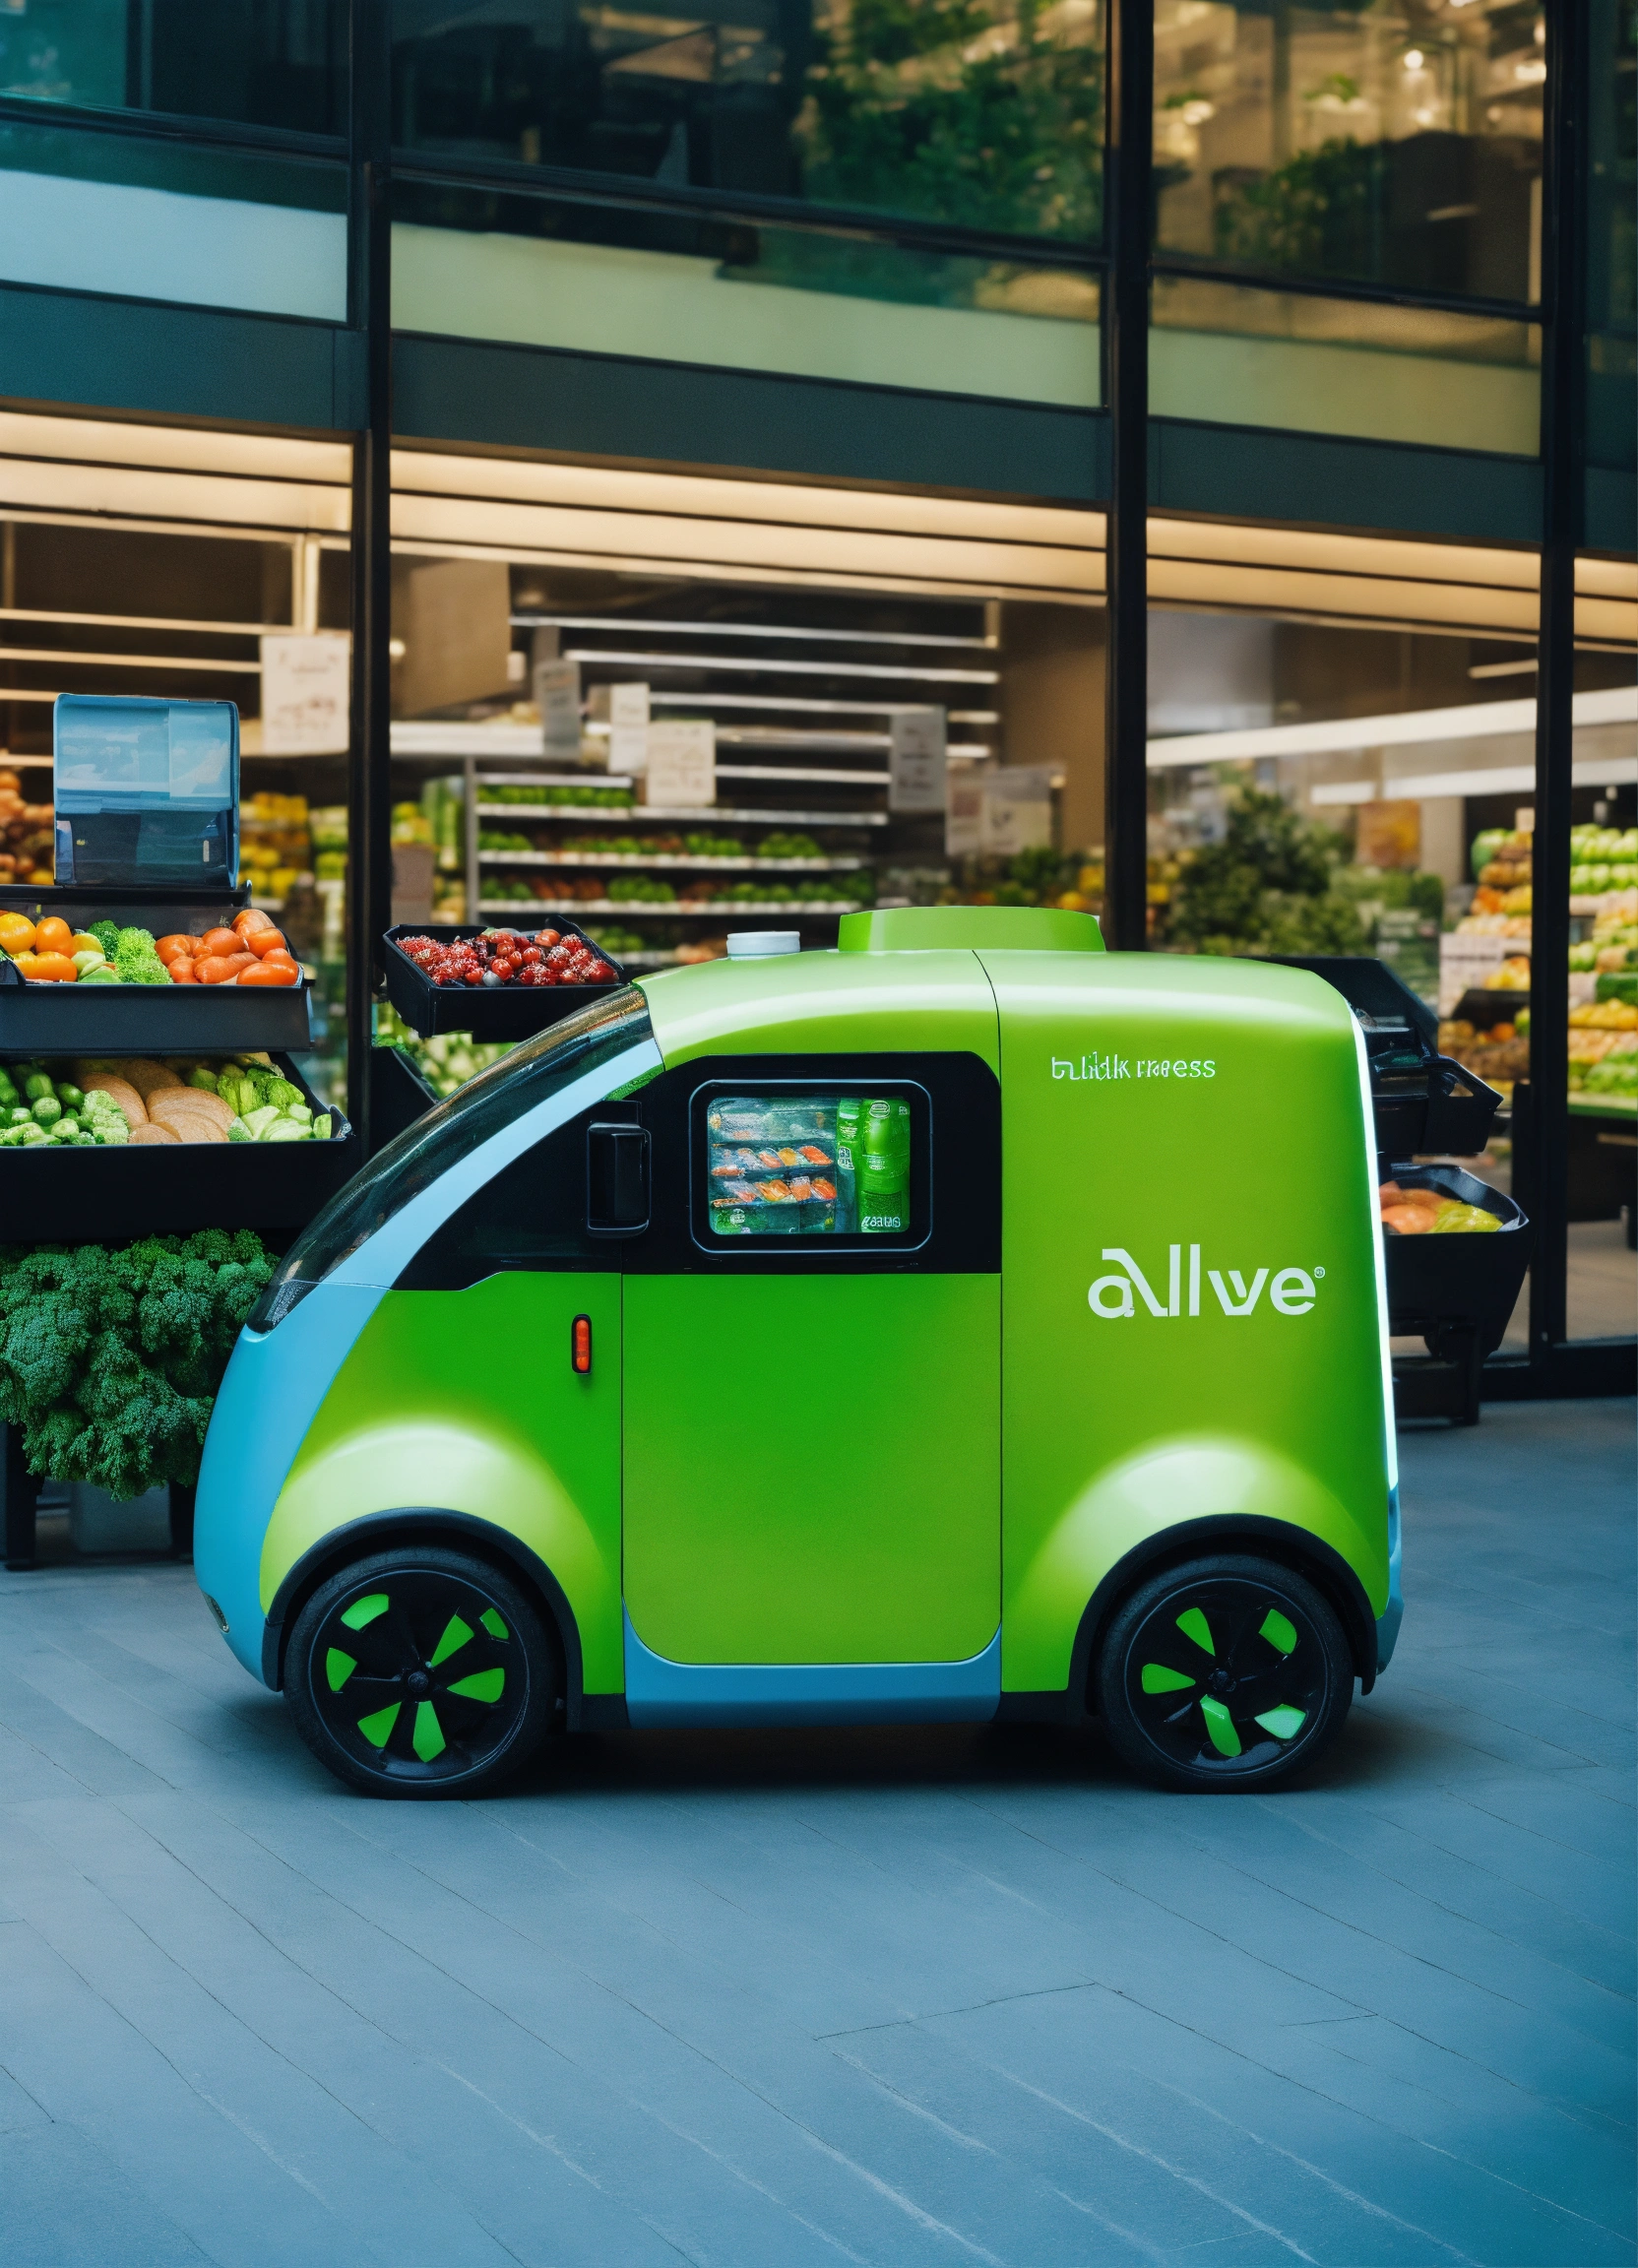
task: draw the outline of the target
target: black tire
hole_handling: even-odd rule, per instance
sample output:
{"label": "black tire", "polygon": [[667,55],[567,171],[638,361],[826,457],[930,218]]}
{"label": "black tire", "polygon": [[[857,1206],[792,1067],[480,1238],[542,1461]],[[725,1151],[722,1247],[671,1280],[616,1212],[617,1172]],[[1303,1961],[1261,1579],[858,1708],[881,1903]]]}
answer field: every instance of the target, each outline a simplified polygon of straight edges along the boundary
{"label": "black tire", "polygon": [[411,1544],[359,1559],[323,1582],[299,1609],[286,1651],[284,1686],[302,1736],[319,1760],[348,1787],[370,1796],[412,1798],[469,1796],[489,1792],[533,1755],[551,1724],[561,1691],[557,1645],[538,1612],[515,1583],[485,1562],[444,1547]]}
{"label": "black tire", "polygon": [[1333,1606],[1309,1580],[1277,1562],[1249,1555],[1226,1554],[1185,1562],[1144,1581],[1119,1606],[1105,1634],[1095,1669],[1093,1698],[1113,1747],[1138,1774],[1169,1789],[1196,1792],[1261,1792],[1315,1763],[1339,1731],[1352,1701],[1354,1670],[1345,1631]]}

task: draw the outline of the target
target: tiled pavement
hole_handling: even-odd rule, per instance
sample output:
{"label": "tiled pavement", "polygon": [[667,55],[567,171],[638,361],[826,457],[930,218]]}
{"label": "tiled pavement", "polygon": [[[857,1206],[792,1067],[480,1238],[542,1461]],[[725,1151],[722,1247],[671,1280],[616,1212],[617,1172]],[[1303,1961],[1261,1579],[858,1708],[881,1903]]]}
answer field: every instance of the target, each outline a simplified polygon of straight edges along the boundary
{"label": "tiled pavement", "polygon": [[77,1564],[0,1580],[0,2261],[7,2268],[536,2264],[1076,2263],[1607,2263],[1632,2257],[1633,1956],[1633,1413],[1630,1403],[1491,1407],[1478,1431],[1405,1436],[1408,1617],[1398,1660],[1311,1787],[1259,1801],[1166,1797],[1126,1783],[1098,1743],[1039,1730],[603,1738],[571,1747],[516,1795],[476,1805],[376,1805],[335,1787],[300,1747],[284,1706],[236,1670],[182,1568]]}

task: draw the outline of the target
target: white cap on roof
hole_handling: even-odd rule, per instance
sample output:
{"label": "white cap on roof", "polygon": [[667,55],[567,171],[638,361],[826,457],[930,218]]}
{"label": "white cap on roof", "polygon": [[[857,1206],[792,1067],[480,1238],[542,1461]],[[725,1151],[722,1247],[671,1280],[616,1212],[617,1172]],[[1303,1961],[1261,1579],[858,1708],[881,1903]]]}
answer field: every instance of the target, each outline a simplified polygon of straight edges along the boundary
{"label": "white cap on roof", "polygon": [[726,940],[727,956],[735,959],[768,957],[800,952],[800,933],[793,930],[748,930],[729,933]]}

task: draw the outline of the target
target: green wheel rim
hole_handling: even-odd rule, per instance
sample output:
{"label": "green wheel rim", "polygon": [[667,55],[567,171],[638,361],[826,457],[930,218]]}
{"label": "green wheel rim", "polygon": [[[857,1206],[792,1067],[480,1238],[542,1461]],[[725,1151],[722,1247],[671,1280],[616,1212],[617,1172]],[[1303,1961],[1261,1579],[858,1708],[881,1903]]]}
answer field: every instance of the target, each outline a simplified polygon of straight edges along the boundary
{"label": "green wheel rim", "polygon": [[308,1680],[314,1706],[330,1734],[352,1760],[386,1779],[432,1781],[461,1778],[492,1760],[513,1739],[529,1702],[529,1669],[525,1650],[502,1607],[475,1582],[443,1569],[408,1565],[343,1593],[326,1615],[310,1651]]}
{"label": "green wheel rim", "polygon": [[1319,1632],[1293,1597],[1247,1577],[1226,1577],[1181,1585],[1153,1606],[1130,1639],[1122,1671],[1131,1714],[1144,1737],[1166,1762],[1217,1778],[1249,1777],[1301,1747],[1324,1716],[1333,1674]]}

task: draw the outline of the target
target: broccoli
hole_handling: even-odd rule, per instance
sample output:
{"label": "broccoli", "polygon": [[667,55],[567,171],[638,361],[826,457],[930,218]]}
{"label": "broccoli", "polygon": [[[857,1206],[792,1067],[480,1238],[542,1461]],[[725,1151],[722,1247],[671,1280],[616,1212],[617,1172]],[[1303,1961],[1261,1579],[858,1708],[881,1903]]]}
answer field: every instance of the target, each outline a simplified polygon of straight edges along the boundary
{"label": "broccoli", "polygon": [[194,1482],[212,1404],[234,1341],[273,1273],[273,1259],[254,1232],[210,1229],[186,1237],[154,1236],[117,1250],[94,1244],[0,1248],[0,1418],[21,1428],[25,1459],[33,1473],[93,1482],[125,1499],[165,1481]]}
{"label": "broccoli", "polygon": [[85,933],[95,938],[106,956],[112,960],[121,932],[120,925],[108,918],[90,925]]}
{"label": "broccoli", "polygon": [[111,958],[116,979],[128,983],[150,984],[170,982],[169,973],[158,958],[152,933],[139,927],[132,926],[119,930]]}

